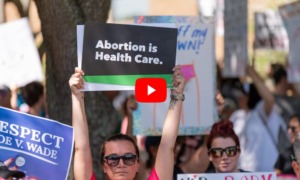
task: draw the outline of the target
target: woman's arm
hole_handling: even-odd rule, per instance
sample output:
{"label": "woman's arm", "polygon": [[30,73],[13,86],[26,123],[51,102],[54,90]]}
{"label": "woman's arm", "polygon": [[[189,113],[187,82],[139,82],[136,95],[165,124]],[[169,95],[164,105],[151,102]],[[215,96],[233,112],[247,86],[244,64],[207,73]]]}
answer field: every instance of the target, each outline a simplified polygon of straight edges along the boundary
{"label": "woman's arm", "polygon": [[126,134],[133,137],[133,112],[136,108],[137,110],[137,103],[134,96],[132,95],[129,97],[128,98],[126,102],[126,111],[128,123]]}
{"label": "woman's arm", "polygon": [[[155,163],[155,169],[160,180],[169,180],[173,178],[174,158],[174,147],[178,132],[181,112],[182,106],[182,100],[171,100],[170,105],[163,127],[162,134],[162,138],[159,146]],[[184,85],[184,79],[181,71],[180,66],[175,66],[173,70],[174,71],[173,78],[173,84],[174,88],[171,93],[179,97],[183,95]]]}
{"label": "woman's arm", "polygon": [[11,108],[15,110],[18,110],[18,87],[15,85],[14,85],[10,87],[11,91],[11,101],[10,99]]}
{"label": "woman's arm", "polygon": [[72,125],[74,129],[75,148],[74,167],[74,178],[77,180],[86,180],[91,178],[93,171],[92,158],[89,140],[89,136],[88,127],[85,111],[84,102],[84,93],[79,89],[82,89],[84,85],[84,81],[82,75],[84,74],[82,70],[78,68],[75,68],[75,73],[71,77],[69,81],[70,88],[72,93]]}
{"label": "woman's arm", "polygon": [[255,86],[256,87],[259,94],[262,98],[264,101],[264,109],[267,116],[271,113],[273,106],[275,102],[274,96],[273,95],[269,89],[267,87],[261,78],[253,68],[254,67],[248,66],[247,68],[247,72],[252,79]]}

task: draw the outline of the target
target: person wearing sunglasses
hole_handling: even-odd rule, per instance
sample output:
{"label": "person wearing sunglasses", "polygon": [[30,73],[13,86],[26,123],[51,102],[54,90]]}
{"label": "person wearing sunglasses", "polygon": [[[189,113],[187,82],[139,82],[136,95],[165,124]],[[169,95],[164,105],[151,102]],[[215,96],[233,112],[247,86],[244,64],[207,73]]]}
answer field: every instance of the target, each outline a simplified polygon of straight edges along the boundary
{"label": "person wearing sunglasses", "polygon": [[[179,126],[181,111],[184,98],[183,92],[184,88],[184,79],[181,71],[180,66],[175,66],[173,70],[174,71],[172,79],[174,88],[171,91],[172,96],[171,97],[170,107],[167,113],[162,132],[162,137],[157,154],[154,167],[148,180],[163,180],[172,179],[174,160],[174,149]],[[74,178],[77,180],[86,180],[88,179],[95,180],[96,178],[93,172],[92,158],[89,139],[88,125],[85,113],[84,100],[84,94],[81,90],[84,86],[84,81],[82,77],[85,73],[80,69],[75,67],[75,73],[70,77],[69,84],[72,94],[72,124],[74,129],[75,141],[74,168]],[[133,180],[137,173],[140,165],[140,158],[136,143],[130,136],[118,134],[107,139],[102,146],[101,162],[103,166],[103,169],[109,179],[129,180]]]}
{"label": "person wearing sunglasses", "polygon": [[288,126],[288,132],[290,137],[290,141],[292,145],[295,142],[296,136],[299,132],[300,134],[300,115],[298,114],[294,114],[296,115],[291,116]]}
{"label": "person wearing sunglasses", "polygon": [[243,172],[247,172],[243,170],[242,170],[237,167],[240,154],[241,150],[240,149],[240,144],[238,136],[236,134],[233,129],[233,124],[231,121],[227,120],[221,120],[213,125],[210,133],[208,138],[207,145],[208,153],[210,161],[212,162],[216,173],[220,173]]}
{"label": "person wearing sunglasses", "polygon": [[[292,168],[291,163],[290,155],[292,155],[294,154],[293,150],[293,146],[289,146],[284,153],[280,153],[275,165],[275,172],[279,175],[290,174],[294,175],[295,174]],[[288,132],[290,140],[290,143],[293,145],[295,141],[296,137],[297,134],[300,133],[300,115],[298,114],[294,114],[296,115],[291,116],[288,125]]]}

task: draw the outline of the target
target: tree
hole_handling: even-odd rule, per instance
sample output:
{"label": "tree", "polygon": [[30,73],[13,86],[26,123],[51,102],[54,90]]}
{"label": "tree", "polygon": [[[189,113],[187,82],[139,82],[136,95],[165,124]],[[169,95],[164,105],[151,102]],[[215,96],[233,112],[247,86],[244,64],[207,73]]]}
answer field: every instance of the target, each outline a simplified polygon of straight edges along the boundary
{"label": "tree", "polygon": [[[111,1],[109,0],[40,0],[35,1],[41,21],[42,28],[42,32],[44,39],[44,43],[46,51],[46,86],[49,116],[51,118],[67,124],[71,123],[71,98],[68,82],[69,78],[77,65],[76,36],[76,25],[93,21],[105,23],[108,17]],[[118,125],[118,121],[119,117],[108,98],[100,92],[86,92],[85,97],[86,111],[90,129],[90,136],[92,151],[94,162],[94,170],[98,178],[102,179],[103,175],[99,166],[100,164],[100,146],[105,138],[113,133]]]}

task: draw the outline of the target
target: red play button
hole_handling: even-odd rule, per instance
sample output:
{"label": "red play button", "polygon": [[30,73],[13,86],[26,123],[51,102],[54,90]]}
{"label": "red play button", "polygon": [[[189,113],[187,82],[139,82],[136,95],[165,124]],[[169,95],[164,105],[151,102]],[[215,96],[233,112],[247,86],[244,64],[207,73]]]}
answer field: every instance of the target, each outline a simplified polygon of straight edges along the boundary
{"label": "red play button", "polygon": [[166,100],[167,90],[167,84],[165,79],[161,78],[138,78],[135,85],[135,92],[136,100],[139,102],[163,102]]}

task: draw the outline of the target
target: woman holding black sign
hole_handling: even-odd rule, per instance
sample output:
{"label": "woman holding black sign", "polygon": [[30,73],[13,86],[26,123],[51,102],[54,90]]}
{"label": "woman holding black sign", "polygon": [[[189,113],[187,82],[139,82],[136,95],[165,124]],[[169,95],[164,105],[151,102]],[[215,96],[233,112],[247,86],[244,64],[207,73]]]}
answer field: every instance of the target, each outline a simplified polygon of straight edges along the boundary
{"label": "woman holding black sign", "polygon": [[[174,71],[173,78],[173,86],[175,87],[172,91],[172,96],[169,109],[164,123],[161,142],[158,151],[154,168],[148,180],[168,179],[172,179],[174,160],[174,155],[173,151],[178,131],[181,111],[182,107],[182,102],[184,99],[183,91],[184,87],[184,79],[181,71],[180,66],[175,66],[173,70]],[[73,116],[72,121],[74,129],[75,139],[74,176],[76,180],[96,179],[93,171],[92,158],[89,140],[88,126],[85,113],[84,100],[84,94],[81,90],[84,86],[84,81],[82,77],[84,75],[83,71],[76,67],[74,74],[70,78],[69,83],[72,93],[72,108]],[[104,171],[107,175],[109,179],[121,179],[132,180],[138,171],[140,164],[139,152],[136,143],[130,136],[118,134],[110,137],[104,143],[102,147],[101,158],[100,162],[103,166]]]}

